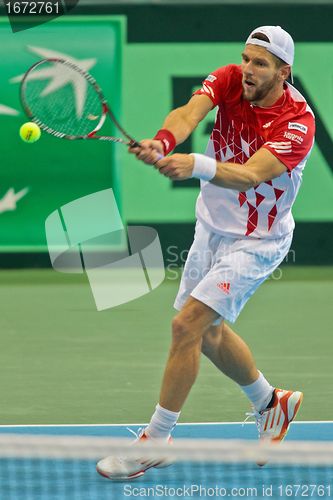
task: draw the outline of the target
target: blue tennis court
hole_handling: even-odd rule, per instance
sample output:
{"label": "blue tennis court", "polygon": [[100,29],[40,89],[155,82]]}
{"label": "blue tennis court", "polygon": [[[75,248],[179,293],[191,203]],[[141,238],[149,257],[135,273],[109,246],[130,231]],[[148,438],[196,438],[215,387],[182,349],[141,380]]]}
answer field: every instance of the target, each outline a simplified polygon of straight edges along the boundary
{"label": "blue tennis court", "polygon": [[[70,435],[93,436],[124,437],[130,437],[129,428],[135,431],[147,424],[138,423],[137,424],[89,425],[36,425],[0,426],[0,434],[5,433],[15,433],[45,435]],[[240,422],[232,423],[202,423],[178,424],[173,433],[174,438],[209,439],[257,439],[257,431],[254,423],[248,422],[244,424]],[[296,422],[291,424],[287,439],[289,440],[324,441],[333,441],[333,421]]]}

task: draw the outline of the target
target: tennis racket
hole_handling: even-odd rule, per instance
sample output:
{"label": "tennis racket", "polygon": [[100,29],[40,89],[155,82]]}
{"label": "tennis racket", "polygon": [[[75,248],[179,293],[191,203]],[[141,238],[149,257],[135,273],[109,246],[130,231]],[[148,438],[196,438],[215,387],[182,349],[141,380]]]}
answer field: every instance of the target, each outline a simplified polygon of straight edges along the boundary
{"label": "tennis racket", "polygon": [[[34,122],[43,130],[55,137],[72,140],[99,140],[120,143],[133,147],[140,147],[139,143],[125,131],[116,118],[106,100],[100,87],[96,81],[90,74],[68,60],[54,58],[42,59],[30,67],[21,81],[20,94],[22,106],[29,119]],[[98,135],[105,122],[108,116],[122,136],[121,137]]]}

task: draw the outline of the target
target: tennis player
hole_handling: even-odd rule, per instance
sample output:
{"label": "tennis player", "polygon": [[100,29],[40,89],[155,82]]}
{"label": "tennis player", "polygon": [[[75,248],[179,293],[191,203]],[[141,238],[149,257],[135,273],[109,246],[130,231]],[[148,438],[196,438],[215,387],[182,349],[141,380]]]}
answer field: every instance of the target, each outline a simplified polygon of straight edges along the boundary
{"label": "tennis player", "polygon": [[[172,342],[162,384],[159,402],[148,426],[143,430],[138,439],[168,439],[179,418],[181,410],[198,374],[201,351],[211,360],[219,370],[237,383],[251,402],[260,438],[279,442],[283,439],[302,402],[302,392],[274,388],[257,368],[249,347],[224,321],[234,323],[247,301],[283,260],[288,253],[292,240],[294,222],[291,210],[302,180],[302,173],[314,142],[315,123],[313,113],[300,93],[287,80],[292,78],[292,67],[294,59],[294,44],[290,35],[279,26],[264,26],[253,30],[246,41],[241,65],[228,65],[213,71],[204,81],[201,89],[195,92],[187,104],[171,112],[154,139],[141,141],[142,147],[129,150],[139,159],[156,167],[161,174],[171,179],[180,181],[194,177],[201,180],[201,188],[196,207],[196,226],[194,242],[188,256],[175,305],[179,312],[174,318],[172,326]],[[163,466],[163,461],[129,461],[108,457],[98,463],[98,472],[112,479],[127,479],[142,476],[149,467]],[[200,122],[216,106],[215,124],[205,154],[168,154],[188,137]]]}

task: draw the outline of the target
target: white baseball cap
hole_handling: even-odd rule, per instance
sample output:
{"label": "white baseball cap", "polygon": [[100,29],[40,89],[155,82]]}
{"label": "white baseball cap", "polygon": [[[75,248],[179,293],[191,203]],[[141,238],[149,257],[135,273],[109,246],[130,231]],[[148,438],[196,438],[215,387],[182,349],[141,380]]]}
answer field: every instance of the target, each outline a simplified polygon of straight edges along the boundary
{"label": "white baseball cap", "polygon": [[[294,43],[292,38],[288,32],[287,32],[279,26],[262,26],[253,30],[246,41],[246,44],[258,45],[263,47],[289,65],[292,66],[294,61]],[[252,38],[255,33],[261,33],[265,35],[269,40],[269,42],[255,38]],[[293,82],[292,72],[291,74],[291,79]]]}

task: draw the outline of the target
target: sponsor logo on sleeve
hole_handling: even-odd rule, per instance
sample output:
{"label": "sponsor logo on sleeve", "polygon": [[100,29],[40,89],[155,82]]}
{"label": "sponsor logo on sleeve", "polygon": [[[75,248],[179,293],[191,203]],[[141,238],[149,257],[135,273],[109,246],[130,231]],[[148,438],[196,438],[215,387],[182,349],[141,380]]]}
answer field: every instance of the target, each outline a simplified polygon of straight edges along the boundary
{"label": "sponsor logo on sleeve", "polygon": [[284,137],[291,140],[292,141],[294,141],[299,144],[303,144],[302,143],[304,139],[303,137],[290,132],[285,131],[284,133]]}
{"label": "sponsor logo on sleeve", "polygon": [[288,129],[293,129],[298,130],[298,131],[303,133],[306,134],[308,130],[308,127],[305,125],[300,123],[294,122],[289,122],[288,125]]}
{"label": "sponsor logo on sleeve", "polygon": [[210,74],[206,79],[208,81],[212,83],[217,79],[217,77],[213,75]]}

